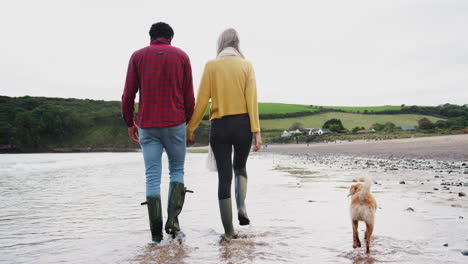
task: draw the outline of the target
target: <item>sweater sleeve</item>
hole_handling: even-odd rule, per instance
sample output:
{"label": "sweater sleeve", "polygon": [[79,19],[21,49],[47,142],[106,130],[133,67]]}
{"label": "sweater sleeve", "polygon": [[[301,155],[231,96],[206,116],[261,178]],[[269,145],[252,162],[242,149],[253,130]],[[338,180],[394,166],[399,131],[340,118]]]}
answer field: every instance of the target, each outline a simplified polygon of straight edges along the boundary
{"label": "sweater sleeve", "polygon": [[259,118],[258,109],[257,93],[255,73],[254,72],[252,65],[250,65],[249,70],[248,78],[247,79],[245,96],[251,127],[251,132],[260,132]]}
{"label": "sweater sleeve", "polygon": [[199,125],[205,113],[209,100],[211,96],[211,86],[209,68],[208,70],[208,63],[205,67],[198,91],[197,97],[193,114],[187,126],[187,138],[191,138],[193,133]]}

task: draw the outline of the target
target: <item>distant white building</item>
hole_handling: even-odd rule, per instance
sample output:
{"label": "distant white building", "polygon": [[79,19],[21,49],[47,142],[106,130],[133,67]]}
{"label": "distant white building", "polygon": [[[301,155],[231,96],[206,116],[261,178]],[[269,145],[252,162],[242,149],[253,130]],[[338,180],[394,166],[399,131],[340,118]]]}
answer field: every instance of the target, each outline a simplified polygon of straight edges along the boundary
{"label": "distant white building", "polygon": [[328,133],[332,133],[331,132],[330,130],[325,128],[321,128],[320,130],[319,128],[318,134],[320,135]]}
{"label": "distant white building", "polygon": [[371,133],[376,131],[373,129],[368,130],[370,129],[365,129],[363,130],[359,130],[355,132],[358,133]]}
{"label": "distant white building", "polygon": [[401,129],[404,130],[414,130],[417,128],[414,126],[401,126]]}
{"label": "distant white building", "polygon": [[289,132],[285,130],[285,131],[282,132],[281,137],[290,137],[291,136],[291,132],[290,134]]}
{"label": "distant white building", "polygon": [[328,133],[332,133],[331,132],[329,129],[323,128],[319,129],[313,128],[309,128],[306,130],[308,130],[307,134],[310,135],[320,135]]}
{"label": "distant white building", "polygon": [[308,130],[307,134],[310,135],[318,134],[319,129],[313,128],[309,128],[306,130]]}
{"label": "distant white building", "polygon": [[294,134],[301,134],[302,132],[298,129],[294,130],[296,131],[289,131],[289,133]]}
{"label": "distant white building", "polygon": [[300,134],[304,133],[302,132],[298,129],[297,129],[293,131],[286,131],[286,130],[282,132],[281,137],[289,137],[295,134]]}

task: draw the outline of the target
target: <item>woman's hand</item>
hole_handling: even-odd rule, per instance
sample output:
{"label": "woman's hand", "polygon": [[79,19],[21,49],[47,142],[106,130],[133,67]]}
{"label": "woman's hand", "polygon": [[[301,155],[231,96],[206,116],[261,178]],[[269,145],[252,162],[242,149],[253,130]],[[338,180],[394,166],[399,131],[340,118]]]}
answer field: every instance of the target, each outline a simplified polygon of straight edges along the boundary
{"label": "woman's hand", "polygon": [[261,133],[260,132],[256,132],[255,135],[255,143],[253,149],[254,152],[258,152],[261,149],[262,143]]}
{"label": "woman's hand", "polygon": [[190,146],[194,144],[195,142],[195,137],[193,132],[188,132],[187,130],[187,140],[186,138],[187,143],[186,141],[187,146]]}

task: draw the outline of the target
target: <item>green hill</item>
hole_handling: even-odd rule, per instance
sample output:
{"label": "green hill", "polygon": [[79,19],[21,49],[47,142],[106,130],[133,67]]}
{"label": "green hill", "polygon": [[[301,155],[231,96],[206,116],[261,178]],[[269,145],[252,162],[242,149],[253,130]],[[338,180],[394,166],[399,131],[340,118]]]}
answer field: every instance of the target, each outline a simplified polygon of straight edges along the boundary
{"label": "green hill", "polygon": [[[309,112],[314,112],[318,111],[322,109],[331,109],[344,111],[349,112],[362,112],[366,111],[371,112],[376,112],[390,110],[401,110],[402,106],[361,106],[357,107],[349,106],[328,106],[308,105],[294,104],[272,103],[259,103],[259,114],[265,115],[266,114],[281,114],[286,113]],[[204,114],[209,115],[209,107]]]}

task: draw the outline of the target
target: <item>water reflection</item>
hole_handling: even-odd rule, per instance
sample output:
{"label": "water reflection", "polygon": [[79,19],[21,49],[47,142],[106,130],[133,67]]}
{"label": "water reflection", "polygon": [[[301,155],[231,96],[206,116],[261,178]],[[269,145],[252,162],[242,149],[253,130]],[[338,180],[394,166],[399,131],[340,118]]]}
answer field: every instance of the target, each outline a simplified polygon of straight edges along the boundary
{"label": "water reflection", "polygon": [[[226,263],[239,263],[252,262],[258,257],[262,255],[260,252],[257,252],[257,247],[264,247],[269,245],[264,242],[259,242],[255,241],[258,236],[253,234],[238,233],[239,238],[228,241],[221,239],[219,243],[220,249],[219,247],[220,259],[228,262]],[[260,234],[261,237],[267,234]]]}
{"label": "water reflection", "polygon": [[179,264],[190,263],[190,261],[186,262],[186,259],[188,255],[188,250],[184,243],[178,243],[180,241],[172,240],[168,242],[164,241],[160,244],[149,244],[145,246],[142,250],[141,254],[130,260],[130,263],[141,264],[151,264],[155,263],[160,264]]}

